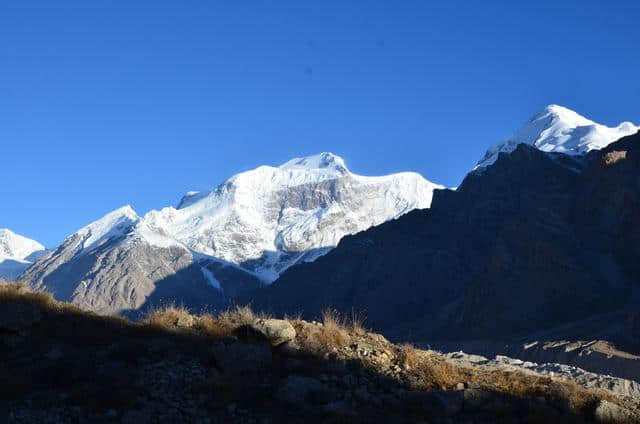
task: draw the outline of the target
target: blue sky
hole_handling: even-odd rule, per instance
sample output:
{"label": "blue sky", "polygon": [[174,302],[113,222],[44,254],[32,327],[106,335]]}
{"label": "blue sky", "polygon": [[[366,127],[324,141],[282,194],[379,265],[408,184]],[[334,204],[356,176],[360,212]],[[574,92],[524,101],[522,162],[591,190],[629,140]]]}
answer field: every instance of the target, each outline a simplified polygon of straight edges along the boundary
{"label": "blue sky", "polygon": [[0,227],[7,227],[52,246],[80,227],[123,204],[132,204],[139,213],[177,203],[184,191],[210,189],[234,173],[263,164],[276,165],[292,157],[330,150],[344,157],[353,172],[375,175],[411,169],[438,183],[456,186],[489,146],[519,127],[528,117],[549,103],[559,103],[610,126],[624,120],[640,122],[640,54],[640,3],[632,1],[440,2],[416,1],[155,1],[54,1],[4,0],[0,5]]}

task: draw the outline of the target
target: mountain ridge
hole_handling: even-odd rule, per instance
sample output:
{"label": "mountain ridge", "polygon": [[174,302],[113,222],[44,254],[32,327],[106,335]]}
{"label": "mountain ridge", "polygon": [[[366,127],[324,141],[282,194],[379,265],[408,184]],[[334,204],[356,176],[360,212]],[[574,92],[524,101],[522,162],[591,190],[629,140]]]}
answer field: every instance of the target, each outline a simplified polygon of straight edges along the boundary
{"label": "mountain ridge", "polygon": [[150,302],[178,301],[196,307],[222,307],[234,296],[270,283],[284,270],[295,263],[314,260],[334,247],[342,237],[399,216],[413,209],[429,207],[433,190],[443,187],[432,183],[415,173],[401,173],[378,177],[366,177],[351,173],[339,156],[326,152],[312,156],[292,159],[277,167],[263,166],[234,175],[209,192],[188,192],[177,206],[153,210],[140,217],[129,205],[118,208],[74,233],[22,275],[22,280],[37,288],[49,290],[62,300],[71,301],[85,308],[107,313],[132,311],[152,306]]}

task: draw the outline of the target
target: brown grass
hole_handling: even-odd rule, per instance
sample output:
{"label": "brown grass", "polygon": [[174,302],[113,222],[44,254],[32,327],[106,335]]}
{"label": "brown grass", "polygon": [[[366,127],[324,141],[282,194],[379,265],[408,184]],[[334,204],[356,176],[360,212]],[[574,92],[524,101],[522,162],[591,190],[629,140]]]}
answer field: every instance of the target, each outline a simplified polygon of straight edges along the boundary
{"label": "brown grass", "polygon": [[144,325],[169,331],[174,331],[177,329],[191,328],[194,323],[194,319],[186,307],[182,306],[171,305],[160,307],[150,310],[146,316],[141,322]]}
{"label": "brown grass", "polygon": [[24,284],[0,280],[0,302],[15,302],[35,304],[44,307],[54,307],[56,302],[50,293],[42,291],[32,291],[29,287]]}
{"label": "brown grass", "polygon": [[325,309],[322,314],[322,326],[316,337],[320,343],[322,345],[326,347],[338,347],[346,344],[349,339],[347,324],[345,319],[334,309]]}
{"label": "brown grass", "polygon": [[231,328],[235,328],[246,325],[250,325],[259,319],[265,319],[270,317],[265,314],[255,314],[249,305],[243,306],[236,306],[219,313],[218,320]]}
{"label": "brown grass", "polygon": [[[171,305],[151,311],[141,323],[133,323],[123,318],[103,316],[83,311],[71,304],[55,301],[49,293],[31,290],[23,284],[2,282],[0,286],[0,303],[26,303],[38,305],[45,312],[59,314],[60,319],[49,321],[62,323],[76,320],[74,338],[82,338],[82,330],[88,335],[98,334],[102,337],[131,337],[144,328],[161,331],[172,337],[184,334],[209,338],[227,337],[237,328],[269,316],[256,314],[247,306],[231,308],[215,317],[209,314],[193,317],[185,307]],[[557,380],[542,376],[518,372],[512,372],[459,365],[434,352],[419,350],[409,344],[396,346],[397,363],[410,367],[406,374],[408,381],[414,388],[423,390],[453,388],[460,382],[522,398],[542,397],[559,402],[568,402],[574,410],[587,410],[598,398],[616,402],[616,398],[603,391],[586,389],[573,382]],[[334,309],[326,309],[322,315],[322,326],[308,324],[299,317],[287,317],[298,333],[298,341],[303,349],[311,354],[321,356],[344,347],[357,337],[367,336],[362,320],[353,313],[351,319],[346,319]],[[95,331],[95,328],[109,328],[109,331]]]}
{"label": "brown grass", "polygon": [[408,343],[404,343],[399,346],[399,355],[400,361],[403,366],[413,368],[417,366],[421,361],[422,357],[420,353],[412,344]]}
{"label": "brown grass", "polygon": [[224,321],[216,318],[209,314],[205,314],[196,318],[193,328],[201,334],[214,338],[221,338],[229,336],[234,328]]}
{"label": "brown grass", "polygon": [[364,323],[366,319],[365,315],[363,313],[352,310],[350,319],[348,322],[348,326],[351,332],[358,336],[363,336],[369,331],[365,328]]}

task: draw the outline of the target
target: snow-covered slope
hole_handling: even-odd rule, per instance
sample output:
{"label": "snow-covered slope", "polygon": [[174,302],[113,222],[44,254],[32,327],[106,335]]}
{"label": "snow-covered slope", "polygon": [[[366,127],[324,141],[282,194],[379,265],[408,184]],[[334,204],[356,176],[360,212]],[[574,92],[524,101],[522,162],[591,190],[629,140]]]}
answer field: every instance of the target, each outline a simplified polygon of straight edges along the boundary
{"label": "snow-covered slope", "polygon": [[367,177],[350,173],[341,158],[329,153],[293,159],[278,167],[264,166],[233,176],[210,192],[188,192],[176,208],[172,207],[152,211],[141,217],[129,206],[119,208],[70,235],[60,246],[43,257],[20,277],[36,288],[48,289],[58,298],[98,312],[107,313],[137,310],[165,301],[174,301],[194,307],[217,307],[235,296],[245,294],[277,278],[280,273],[297,262],[313,260],[336,245],[344,235],[355,233],[399,216],[414,209],[429,207],[434,189],[443,187],[432,183],[415,173],[401,173],[379,177]]}
{"label": "snow-covered slope", "polygon": [[29,266],[39,255],[43,253],[45,248],[40,243],[17,234],[7,229],[0,229],[0,279],[4,279],[13,280]]}
{"label": "snow-covered slope", "polygon": [[519,130],[510,136],[491,147],[477,165],[475,169],[482,168],[493,164],[501,152],[509,153],[515,150],[516,146],[523,143],[531,145],[545,152],[556,152],[571,155],[581,155],[592,150],[598,150],[623,137],[637,132],[640,128],[630,122],[624,122],[613,128],[602,125],[592,121],[567,108],[556,105],[550,105],[535,115]]}
{"label": "snow-covered slope", "polygon": [[432,183],[415,173],[402,173],[379,177],[367,177],[354,174],[348,170],[342,158],[330,153],[323,153],[313,156],[293,159],[278,167],[264,166],[233,176],[210,193],[188,193],[176,208],[171,207],[149,212],[142,220],[156,231],[170,236],[194,251],[230,262],[258,275],[266,282],[273,281],[284,269],[301,260],[311,260],[335,246],[344,235],[355,233],[399,216],[416,208],[430,207],[433,189],[443,187]]}

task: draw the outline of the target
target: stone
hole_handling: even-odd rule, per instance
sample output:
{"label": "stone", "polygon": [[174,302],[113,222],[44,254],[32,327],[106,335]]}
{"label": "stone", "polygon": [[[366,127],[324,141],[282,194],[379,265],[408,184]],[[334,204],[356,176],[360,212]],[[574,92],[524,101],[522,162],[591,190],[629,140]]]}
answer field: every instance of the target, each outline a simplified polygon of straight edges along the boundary
{"label": "stone", "polygon": [[272,354],[270,346],[265,343],[249,343],[233,342],[229,343],[221,342],[217,342],[212,345],[211,349],[217,366],[223,373],[251,373],[271,366],[272,360]]}
{"label": "stone", "polygon": [[600,400],[599,403],[594,412],[594,417],[597,422],[611,424],[639,422],[640,420],[640,416],[626,409],[606,400]]}
{"label": "stone", "polygon": [[28,327],[41,321],[42,315],[40,308],[34,305],[23,303],[5,303],[0,310],[0,329],[15,331]]}
{"label": "stone", "polygon": [[255,330],[264,335],[270,342],[274,346],[279,346],[285,343],[294,341],[296,336],[296,331],[292,325],[287,320],[273,319],[259,319],[250,326]]}

